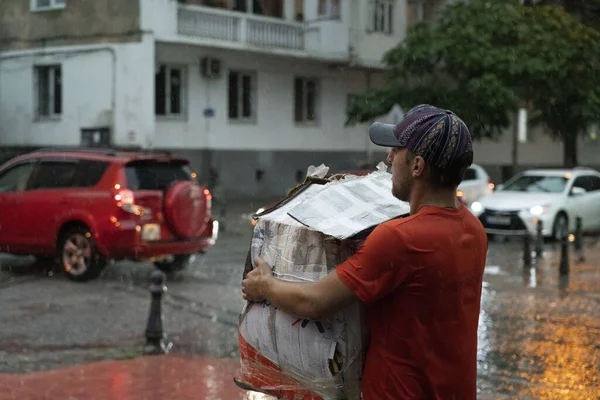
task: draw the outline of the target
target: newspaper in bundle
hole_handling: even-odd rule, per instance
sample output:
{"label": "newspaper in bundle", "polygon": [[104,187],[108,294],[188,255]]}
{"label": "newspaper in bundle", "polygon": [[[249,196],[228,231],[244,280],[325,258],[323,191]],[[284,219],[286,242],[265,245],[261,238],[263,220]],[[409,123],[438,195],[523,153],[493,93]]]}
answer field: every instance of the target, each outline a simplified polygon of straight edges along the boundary
{"label": "newspaper in bundle", "polygon": [[392,187],[391,174],[384,171],[376,171],[368,175],[354,179],[335,181],[327,184],[317,193],[289,210],[289,215],[309,228],[339,239],[346,239],[369,228],[408,212],[410,208],[408,203],[400,201],[392,195]]}

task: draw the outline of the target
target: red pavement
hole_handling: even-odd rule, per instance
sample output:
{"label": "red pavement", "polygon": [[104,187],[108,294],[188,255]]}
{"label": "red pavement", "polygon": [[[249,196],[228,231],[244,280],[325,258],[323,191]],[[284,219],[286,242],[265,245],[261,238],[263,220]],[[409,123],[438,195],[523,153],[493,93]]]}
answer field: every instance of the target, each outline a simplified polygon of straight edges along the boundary
{"label": "red pavement", "polygon": [[259,393],[243,391],[234,384],[232,379],[239,367],[239,360],[202,357],[168,356],[141,357],[133,360],[103,362],[49,371],[19,375],[0,374],[0,400],[184,400],[188,399],[201,400],[270,400],[274,398]]}

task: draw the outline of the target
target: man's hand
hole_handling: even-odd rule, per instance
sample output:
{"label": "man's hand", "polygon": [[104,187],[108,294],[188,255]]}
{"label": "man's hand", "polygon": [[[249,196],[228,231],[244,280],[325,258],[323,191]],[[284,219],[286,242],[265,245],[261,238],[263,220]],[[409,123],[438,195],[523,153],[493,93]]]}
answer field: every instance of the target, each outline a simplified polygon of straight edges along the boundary
{"label": "man's hand", "polygon": [[256,302],[260,302],[266,299],[268,288],[270,284],[274,279],[271,267],[264,260],[257,256],[254,260],[256,267],[246,275],[246,277],[242,282],[242,293],[245,300]]}
{"label": "man's hand", "polygon": [[243,299],[254,302],[260,302],[266,300],[274,307],[282,311],[299,317],[316,320],[328,316],[358,300],[357,296],[339,279],[335,271],[315,282],[291,282],[279,279],[273,276],[272,269],[263,259],[256,257],[254,261],[255,267],[242,282]]}

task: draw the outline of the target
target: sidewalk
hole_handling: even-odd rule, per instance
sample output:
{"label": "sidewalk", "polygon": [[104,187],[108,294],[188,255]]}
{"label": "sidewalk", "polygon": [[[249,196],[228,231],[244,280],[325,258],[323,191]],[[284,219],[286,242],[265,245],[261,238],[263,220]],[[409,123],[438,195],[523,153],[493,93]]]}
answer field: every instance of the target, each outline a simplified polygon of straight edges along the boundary
{"label": "sidewalk", "polygon": [[0,400],[160,400],[184,400],[188,399],[201,400],[274,400],[274,398],[255,392],[247,392],[237,387],[233,382],[233,378],[239,365],[239,360],[226,358],[222,359],[203,357],[184,357],[167,355],[161,356],[140,357],[132,360],[104,362],[68,368],[21,375],[0,374]]}

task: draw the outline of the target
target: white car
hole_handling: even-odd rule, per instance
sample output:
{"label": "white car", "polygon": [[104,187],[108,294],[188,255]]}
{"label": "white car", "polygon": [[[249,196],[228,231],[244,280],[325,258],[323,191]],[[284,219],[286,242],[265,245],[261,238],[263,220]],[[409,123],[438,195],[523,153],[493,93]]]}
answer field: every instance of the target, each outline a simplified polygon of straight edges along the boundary
{"label": "white car", "polygon": [[582,218],[582,228],[584,232],[595,232],[600,230],[600,172],[589,168],[575,168],[558,170],[544,169],[528,170],[513,177],[503,185],[499,185],[494,193],[471,204],[471,211],[478,217],[489,234],[511,235],[536,234],[538,221],[542,222],[542,236],[558,239],[575,230],[577,216]]}
{"label": "white car", "polygon": [[482,197],[490,195],[493,192],[494,184],[484,169],[484,168],[476,164],[472,164],[467,170],[463,180],[457,189],[457,196],[462,198],[463,202],[468,206]]}

